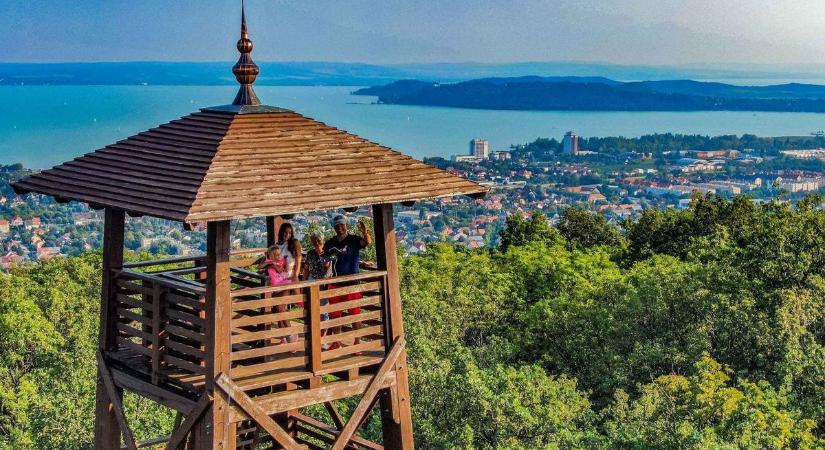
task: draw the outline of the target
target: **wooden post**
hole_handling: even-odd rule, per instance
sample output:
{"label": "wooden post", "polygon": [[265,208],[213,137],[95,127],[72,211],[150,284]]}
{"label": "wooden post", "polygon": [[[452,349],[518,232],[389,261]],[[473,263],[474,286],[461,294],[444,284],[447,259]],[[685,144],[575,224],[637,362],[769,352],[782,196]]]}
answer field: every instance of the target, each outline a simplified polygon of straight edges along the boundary
{"label": "wooden post", "polygon": [[[378,269],[387,271],[383,309],[387,333],[387,349],[398,338],[404,335],[403,327],[402,308],[395,233],[393,218],[393,209],[391,204],[381,204],[372,206],[375,231],[375,241]],[[406,350],[397,358],[396,369],[396,386],[391,389],[385,389],[381,395],[381,409],[384,446],[389,450],[412,450],[414,446],[408,381]]]}
{"label": "wooden post", "polygon": [[320,293],[320,287],[317,285],[312,285],[309,290],[309,299],[306,312],[308,316],[307,321],[309,325],[308,343],[307,347],[310,357],[311,370],[317,377],[322,368],[322,349],[321,344],[322,336],[321,332]]}
{"label": "wooden post", "polygon": [[162,334],[165,322],[164,312],[165,302],[161,300],[166,291],[157,283],[153,283],[153,289],[152,302],[153,306],[152,315],[152,373],[152,383],[156,385],[160,382],[160,375],[162,354],[161,343],[164,337]]}
{"label": "wooden post", "polygon": [[[106,208],[105,213],[100,317],[99,340],[99,349],[104,356],[109,351],[116,349],[116,310],[114,277],[112,273],[123,268],[123,250],[125,213],[121,210]],[[96,394],[95,448],[99,450],[120,450],[121,430],[114,409],[112,400],[107,392],[102,376],[101,368],[98,367]],[[122,390],[117,389],[118,400],[122,397]]]}
{"label": "wooden post", "polygon": [[205,390],[213,395],[212,407],[206,412],[199,426],[195,428],[197,444],[196,448],[207,450],[228,449],[227,444],[235,441],[230,437],[235,431],[235,426],[229,423],[229,398],[224,392],[216,388],[215,380],[221,373],[229,377],[231,343],[230,254],[230,222],[226,221],[208,222],[207,228],[206,283],[206,327],[205,331],[206,349],[205,365],[206,369]]}
{"label": "wooden post", "polygon": [[274,245],[277,241],[277,234],[279,229],[283,222],[283,219],[279,216],[266,216],[267,238],[267,247]]}

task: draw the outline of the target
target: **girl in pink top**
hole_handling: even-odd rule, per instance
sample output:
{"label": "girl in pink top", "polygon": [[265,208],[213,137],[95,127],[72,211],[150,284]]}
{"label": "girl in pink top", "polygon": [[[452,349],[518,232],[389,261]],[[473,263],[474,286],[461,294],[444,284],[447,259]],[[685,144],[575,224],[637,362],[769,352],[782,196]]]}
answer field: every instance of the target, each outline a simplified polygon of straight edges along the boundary
{"label": "girl in pink top", "polygon": [[[292,280],[288,265],[287,259],[282,253],[282,249],[277,245],[268,248],[265,253],[265,259],[259,265],[259,270],[265,270],[269,280],[269,285],[275,286],[289,284]],[[277,326],[281,328],[286,328],[292,326],[288,320],[278,321]],[[286,336],[286,342],[297,342],[298,336],[294,334]],[[286,312],[288,309],[286,305],[279,305],[275,307],[277,312]],[[279,294],[284,295],[285,291]]]}
{"label": "girl in pink top", "polygon": [[274,286],[288,284],[291,280],[290,275],[287,269],[287,259],[283,256],[280,248],[276,246],[268,248],[265,254],[266,258],[262,264],[266,269],[270,284]]}

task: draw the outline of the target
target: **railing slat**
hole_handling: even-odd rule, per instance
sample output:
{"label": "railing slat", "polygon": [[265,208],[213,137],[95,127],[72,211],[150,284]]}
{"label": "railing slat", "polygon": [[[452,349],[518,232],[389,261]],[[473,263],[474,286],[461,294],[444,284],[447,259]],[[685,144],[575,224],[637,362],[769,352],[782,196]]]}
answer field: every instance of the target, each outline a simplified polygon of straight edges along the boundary
{"label": "railing slat", "polygon": [[323,360],[325,361],[345,355],[348,355],[360,352],[374,350],[384,350],[384,343],[379,340],[374,341],[369,341],[355,345],[346,346],[333,350],[323,351]]}
{"label": "railing slat", "polygon": [[146,340],[151,340],[152,335],[143,331],[135,328],[123,323],[117,323],[116,326],[117,330],[121,331],[131,337],[135,337],[140,338]]}
{"label": "railing slat", "polygon": [[356,293],[362,293],[372,291],[376,291],[380,289],[381,284],[378,280],[374,282],[338,287],[320,292],[320,298],[323,299],[341,296]]}
{"label": "railing slat", "polygon": [[116,296],[116,300],[119,302],[134,308],[140,308],[149,311],[153,311],[153,305],[149,303],[145,302],[141,299],[137,299],[124,294],[118,293]]}
{"label": "railing slat", "polygon": [[351,309],[358,307],[372,305],[379,305],[383,297],[375,295],[376,296],[365,296],[360,299],[354,300],[347,300],[332,304],[329,304],[320,308],[320,312],[321,314]]}
{"label": "railing slat", "polygon": [[151,326],[151,320],[139,314],[137,314],[127,309],[121,308],[117,308],[117,314],[122,317],[130,320],[131,321],[138,322],[144,325]]}
{"label": "railing slat", "polygon": [[185,354],[189,356],[201,359],[205,358],[205,352],[204,352],[198,348],[195,348],[185,344],[166,338],[164,341],[165,346],[172,350]]}
{"label": "railing slat", "polygon": [[166,330],[170,335],[174,335],[183,337],[200,343],[204,343],[204,337],[203,333],[200,333],[190,329],[170,324],[166,324]]}
{"label": "railing slat", "polygon": [[276,323],[280,321],[287,321],[304,317],[304,310],[293,310],[295,311],[290,311],[279,313],[256,315],[240,315],[232,318],[232,326],[236,327],[257,325],[261,324]]}
{"label": "railing slat", "polygon": [[253,374],[282,369],[293,368],[307,365],[308,359],[306,355],[300,355],[279,359],[275,361],[251,365],[245,366],[240,366],[230,369],[230,375],[232,378],[246,376]]}
{"label": "railing slat", "polygon": [[270,356],[277,354],[295,351],[303,350],[306,344],[305,340],[299,339],[298,341],[291,343],[287,343],[275,344],[253,349],[233,351],[231,357],[233,362],[257,357]]}
{"label": "railing slat", "polygon": [[320,341],[324,344],[339,341],[363,337],[373,335],[381,335],[383,331],[383,325],[376,325],[353,330],[346,332],[335,334],[329,334],[323,337]]}
{"label": "railing slat", "polygon": [[233,311],[250,310],[282,305],[293,304],[305,300],[303,293],[302,294],[291,295],[268,298],[260,300],[234,300],[232,306]]}
{"label": "railing slat", "polygon": [[166,314],[168,317],[191,323],[195,325],[203,326],[204,320],[197,316],[185,312],[169,308],[171,309],[167,309]]}
{"label": "railing slat", "polygon": [[363,312],[357,315],[346,316],[321,322],[321,328],[326,329],[350,324],[358,322],[365,322],[371,320],[381,319],[381,311],[371,311],[369,312]]}
{"label": "railing slat", "polygon": [[166,354],[162,357],[164,361],[172,365],[197,374],[205,374],[205,368],[189,361]]}
{"label": "railing slat", "polygon": [[251,341],[268,339],[287,336],[293,334],[299,334],[306,333],[307,328],[304,324],[283,328],[278,328],[256,332],[235,332],[238,334],[233,334],[232,338],[232,344],[242,343]]}
{"label": "railing slat", "polygon": [[151,356],[151,349],[143,346],[123,337],[118,337],[117,340],[118,345],[125,347],[131,350],[146,356]]}

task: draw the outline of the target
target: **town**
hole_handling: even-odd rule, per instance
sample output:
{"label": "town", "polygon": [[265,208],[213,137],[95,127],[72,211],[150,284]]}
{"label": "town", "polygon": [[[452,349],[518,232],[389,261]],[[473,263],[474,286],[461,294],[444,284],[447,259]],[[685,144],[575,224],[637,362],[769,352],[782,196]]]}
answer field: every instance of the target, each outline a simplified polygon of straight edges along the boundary
{"label": "town", "polygon": [[[631,220],[647,208],[686,208],[695,194],[715,194],[726,197],[745,195],[757,201],[771,200],[794,201],[809,193],[822,191],[825,186],[825,150],[819,146],[822,136],[794,138],[756,138],[759,148],[707,148],[721,138],[707,138],[695,149],[686,148],[695,137],[669,136],[669,144],[642,144],[645,138],[619,140],[607,138],[583,140],[570,130],[559,140],[541,139],[504,150],[492,150],[488,141],[481,138],[470,140],[468,153],[455,155],[451,159],[429,158],[425,162],[491,187],[491,192],[484,200],[442,199],[398,207],[396,211],[399,244],[405,254],[423,253],[432,242],[446,241],[473,249],[496,245],[508,214],[520,214],[526,217],[538,210],[554,223],[566,208],[576,206],[605,216],[608,221],[618,226],[625,220]],[[0,263],[4,271],[14,264],[47,259],[60,255],[76,255],[86,250],[99,248],[102,240],[102,214],[79,203],[58,204],[54,199],[34,194],[21,197],[14,194],[8,184],[32,171],[18,164],[0,167]],[[158,219],[137,217],[128,219],[125,246],[130,250],[157,255],[185,255],[203,253],[206,244],[204,230],[187,231],[178,223]],[[235,247],[263,246],[265,241],[265,224],[261,219],[235,223],[233,234]],[[313,231],[329,235],[332,212],[290,217],[304,241]],[[362,209],[351,213],[353,218],[369,221],[369,211]],[[751,142],[744,136],[733,143],[739,147]]]}

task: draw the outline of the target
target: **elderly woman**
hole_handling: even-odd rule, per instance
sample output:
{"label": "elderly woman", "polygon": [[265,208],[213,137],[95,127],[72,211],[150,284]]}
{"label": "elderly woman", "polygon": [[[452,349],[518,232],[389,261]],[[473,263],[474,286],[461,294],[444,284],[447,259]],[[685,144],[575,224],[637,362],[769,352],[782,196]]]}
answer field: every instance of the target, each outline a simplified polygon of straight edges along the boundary
{"label": "elderly woman", "polygon": [[315,233],[310,238],[312,247],[306,254],[303,264],[304,280],[312,280],[326,278],[332,276],[333,259],[325,254],[324,249],[324,238],[319,234]]}
{"label": "elderly woman", "polygon": [[[303,274],[305,280],[316,280],[331,277],[333,274],[333,268],[334,258],[325,254],[324,249],[324,239],[320,234],[316,233],[310,237],[312,248],[307,252],[303,262]],[[325,313],[321,315],[321,321],[328,320],[329,314]],[[321,306],[328,305],[328,299],[320,299]]]}

